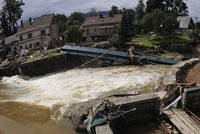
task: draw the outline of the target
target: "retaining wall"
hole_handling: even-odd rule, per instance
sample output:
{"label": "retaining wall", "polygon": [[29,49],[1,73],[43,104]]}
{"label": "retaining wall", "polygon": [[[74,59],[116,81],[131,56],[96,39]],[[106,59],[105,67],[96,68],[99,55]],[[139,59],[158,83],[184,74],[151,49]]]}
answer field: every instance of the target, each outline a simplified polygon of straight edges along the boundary
{"label": "retaining wall", "polygon": [[162,90],[169,90],[174,87],[175,84],[177,83],[181,83],[185,82],[184,80],[189,70],[197,64],[198,64],[200,60],[197,58],[192,58],[192,59],[181,62],[175,65],[174,64],[170,72],[164,77],[163,82],[163,84],[165,89],[164,89],[160,87],[158,87]]}
{"label": "retaining wall", "polygon": [[[65,54],[61,54],[53,57],[47,58],[45,58],[31,62],[20,64],[20,67],[24,75],[31,77],[39,76],[58,71],[72,69],[81,65],[93,59],[92,57],[80,56]],[[19,73],[19,67],[18,69],[17,65],[13,65],[12,67],[4,69],[0,69],[0,77],[5,76],[9,76],[18,75]],[[86,66],[91,67],[93,67],[97,65],[96,61],[95,61],[91,63],[86,65]]]}

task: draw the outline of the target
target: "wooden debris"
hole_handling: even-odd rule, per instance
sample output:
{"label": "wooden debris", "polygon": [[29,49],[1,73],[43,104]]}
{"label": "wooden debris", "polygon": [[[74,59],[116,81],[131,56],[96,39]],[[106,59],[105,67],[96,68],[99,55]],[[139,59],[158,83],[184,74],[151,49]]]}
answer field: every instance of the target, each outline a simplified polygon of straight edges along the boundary
{"label": "wooden debris", "polygon": [[178,129],[182,134],[200,134],[200,125],[193,120],[188,114],[181,109],[170,109],[172,110],[167,110],[163,112],[168,116],[168,117],[170,120]]}

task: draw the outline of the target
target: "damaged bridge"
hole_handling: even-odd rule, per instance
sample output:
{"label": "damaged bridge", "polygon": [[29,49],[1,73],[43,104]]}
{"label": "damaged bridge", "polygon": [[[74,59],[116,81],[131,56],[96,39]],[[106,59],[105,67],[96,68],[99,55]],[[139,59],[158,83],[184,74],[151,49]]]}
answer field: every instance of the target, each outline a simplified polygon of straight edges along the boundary
{"label": "damaged bridge", "polygon": [[[61,50],[62,52],[68,54],[75,55],[88,56],[93,57],[97,57],[106,59],[121,62],[131,62],[128,52],[116,51],[104,49],[96,48],[87,47],[81,46],[70,45],[66,45],[61,48]],[[163,64],[167,64],[171,65],[176,64],[181,61],[179,61],[175,59],[163,58],[155,56],[149,56],[139,53],[134,52],[134,59],[136,59],[140,62],[145,63],[149,63],[156,64],[154,63]]]}

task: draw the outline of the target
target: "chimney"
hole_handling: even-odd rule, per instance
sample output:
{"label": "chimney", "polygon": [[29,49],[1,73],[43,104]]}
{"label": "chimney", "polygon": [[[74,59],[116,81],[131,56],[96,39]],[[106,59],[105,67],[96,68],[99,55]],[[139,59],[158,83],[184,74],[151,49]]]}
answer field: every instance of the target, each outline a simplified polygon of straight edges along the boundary
{"label": "chimney", "polygon": [[32,24],[32,19],[33,18],[29,17],[29,22],[31,26]]}
{"label": "chimney", "polygon": [[22,19],[21,21],[21,27],[23,28],[24,27],[24,23]]}
{"label": "chimney", "polygon": [[101,18],[104,18],[102,14],[99,14],[100,19]]}

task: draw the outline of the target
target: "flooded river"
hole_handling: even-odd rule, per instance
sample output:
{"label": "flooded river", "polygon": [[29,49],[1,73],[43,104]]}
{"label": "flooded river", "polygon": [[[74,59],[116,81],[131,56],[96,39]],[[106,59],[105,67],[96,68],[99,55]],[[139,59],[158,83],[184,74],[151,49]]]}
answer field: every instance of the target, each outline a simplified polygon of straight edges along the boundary
{"label": "flooded river", "polygon": [[[67,107],[68,105],[76,103],[85,101],[99,97],[105,97],[111,94],[116,93],[132,93],[136,91],[140,93],[154,92],[154,89],[162,83],[162,79],[164,75],[168,72],[171,67],[167,66],[150,65],[148,66],[127,66],[104,68],[91,68],[61,72],[41,77],[34,78],[28,79],[23,79],[21,76],[5,77],[0,82],[0,134],[62,134],[76,134],[72,128],[72,125],[68,121],[60,124],[61,119],[59,114],[63,114],[63,107]],[[154,133],[152,129],[151,132],[146,132],[147,134]],[[56,109],[58,105],[59,109]],[[54,111],[59,111],[59,113]]]}

